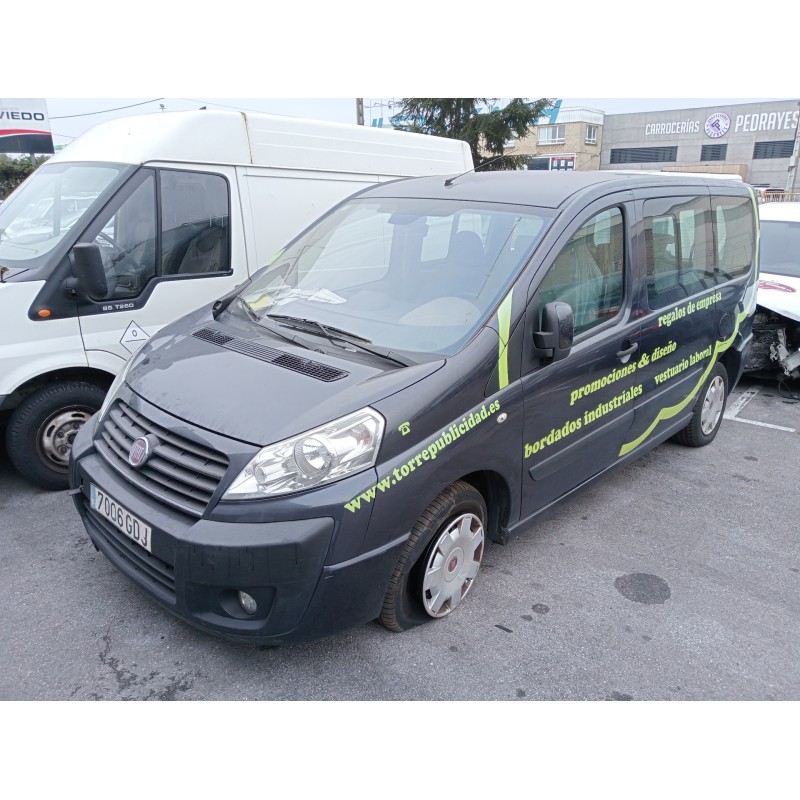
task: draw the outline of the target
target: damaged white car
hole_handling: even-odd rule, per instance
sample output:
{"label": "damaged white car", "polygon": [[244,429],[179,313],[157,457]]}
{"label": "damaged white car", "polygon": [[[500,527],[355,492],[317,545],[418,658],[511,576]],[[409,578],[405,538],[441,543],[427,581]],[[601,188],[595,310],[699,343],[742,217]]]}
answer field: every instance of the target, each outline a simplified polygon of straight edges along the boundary
{"label": "damaged white car", "polygon": [[800,378],[800,202],[768,202],[760,205],[759,214],[761,223],[759,280],[756,313],[753,324],[753,343],[744,371],[781,380]]}

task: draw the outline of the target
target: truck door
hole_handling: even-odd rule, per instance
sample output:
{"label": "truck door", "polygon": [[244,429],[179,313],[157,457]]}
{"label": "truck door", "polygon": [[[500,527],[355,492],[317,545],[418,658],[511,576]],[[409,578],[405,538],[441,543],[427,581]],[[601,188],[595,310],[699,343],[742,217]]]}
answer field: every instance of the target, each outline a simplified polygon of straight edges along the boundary
{"label": "truck door", "polygon": [[[531,515],[614,462],[634,418],[634,406],[642,390],[637,370],[640,324],[631,311],[628,205],[623,202],[613,206],[589,209],[569,227],[554,250],[556,256],[542,267],[547,270],[535,289],[526,312],[526,332],[523,357],[524,431],[522,479],[522,518]],[[567,357],[556,361],[541,356],[534,344],[533,332],[540,329],[544,306],[557,300],[571,305],[574,317],[574,342]]]}
{"label": "truck door", "polygon": [[[246,277],[243,243],[239,225],[231,236],[231,192],[225,175],[179,170],[140,169],[112,199],[88,228],[81,241],[96,244],[100,249],[106,273],[107,293],[102,300],[80,299],[79,312],[82,336],[90,364],[109,366],[119,361],[118,366],[164,325],[223,295]],[[242,269],[235,275],[231,265],[237,256]]]}

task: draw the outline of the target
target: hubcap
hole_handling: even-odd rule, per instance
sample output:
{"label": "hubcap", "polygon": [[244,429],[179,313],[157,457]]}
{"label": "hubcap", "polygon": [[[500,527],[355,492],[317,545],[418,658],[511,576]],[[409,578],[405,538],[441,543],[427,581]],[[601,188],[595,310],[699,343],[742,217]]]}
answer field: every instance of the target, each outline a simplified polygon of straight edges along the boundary
{"label": "hubcap", "polygon": [[722,413],[724,402],[724,393],[725,385],[722,377],[716,376],[710,384],[704,399],[701,415],[701,428],[704,435],[710,435],[716,426]]}
{"label": "hubcap", "polygon": [[423,601],[426,612],[433,617],[442,617],[452,612],[468,592],[479,569],[483,553],[484,537],[484,530],[480,519],[475,514],[464,514],[449,523],[440,535],[432,550],[426,566],[423,581]]}
{"label": "hubcap", "polygon": [[45,422],[40,429],[39,440],[39,448],[43,457],[51,466],[60,471],[65,471],[68,465],[71,448],[75,437],[82,426],[92,415],[92,411],[77,409],[59,412]]}

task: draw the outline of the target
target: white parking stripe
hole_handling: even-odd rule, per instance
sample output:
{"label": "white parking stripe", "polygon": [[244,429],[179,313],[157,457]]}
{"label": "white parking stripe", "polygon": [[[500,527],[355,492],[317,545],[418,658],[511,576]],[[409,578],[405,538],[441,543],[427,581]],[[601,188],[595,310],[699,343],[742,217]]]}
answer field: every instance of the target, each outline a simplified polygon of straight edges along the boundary
{"label": "white parking stripe", "polygon": [[724,417],[731,419],[736,418],[737,415],[754,396],[758,393],[759,389],[750,389],[745,391],[738,397],[734,403],[727,408]]}
{"label": "white parking stripe", "polygon": [[729,417],[726,413],[725,417],[734,421],[768,428],[792,433],[796,433],[796,429],[762,422],[753,420],[737,418],[738,417]]}
{"label": "white parking stripe", "polygon": [[730,419],[739,422],[792,433],[796,433],[796,429],[752,420],[738,418],[738,415],[743,409],[758,393],[759,389],[748,389],[741,394],[732,405],[729,406],[724,415],[724,419]]}

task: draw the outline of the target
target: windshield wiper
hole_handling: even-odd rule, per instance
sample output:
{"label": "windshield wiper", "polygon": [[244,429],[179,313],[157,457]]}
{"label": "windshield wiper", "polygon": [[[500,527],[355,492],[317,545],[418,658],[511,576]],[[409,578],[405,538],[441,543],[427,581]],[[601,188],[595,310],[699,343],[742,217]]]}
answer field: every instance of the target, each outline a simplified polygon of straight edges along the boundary
{"label": "windshield wiper", "polygon": [[296,337],[288,335],[278,330],[275,330],[273,326],[267,326],[263,324],[263,318],[259,316],[250,304],[242,298],[238,296],[237,301],[239,307],[243,309],[251,320],[255,322],[260,326],[265,328],[269,331],[285,340],[298,345],[304,349],[311,350],[312,348],[305,344]]}
{"label": "windshield wiper", "polygon": [[333,339],[339,339],[363,351],[390,361],[404,367],[411,366],[413,362],[395,355],[391,351],[365,346],[371,344],[370,340],[357,334],[334,327],[325,325],[317,320],[278,314],[266,314],[265,316],[277,321],[281,324],[300,329],[306,330],[312,333],[319,332],[335,346],[339,346]]}
{"label": "windshield wiper", "polygon": [[316,320],[279,314],[266,314],[269,318],[281,321],[283,323],[298,323],[309,326],[321,331],[327,337],[334,333],[339,334],[348,338],[371,344],[370,340],[357,334],[334,327],[325,325]]}

